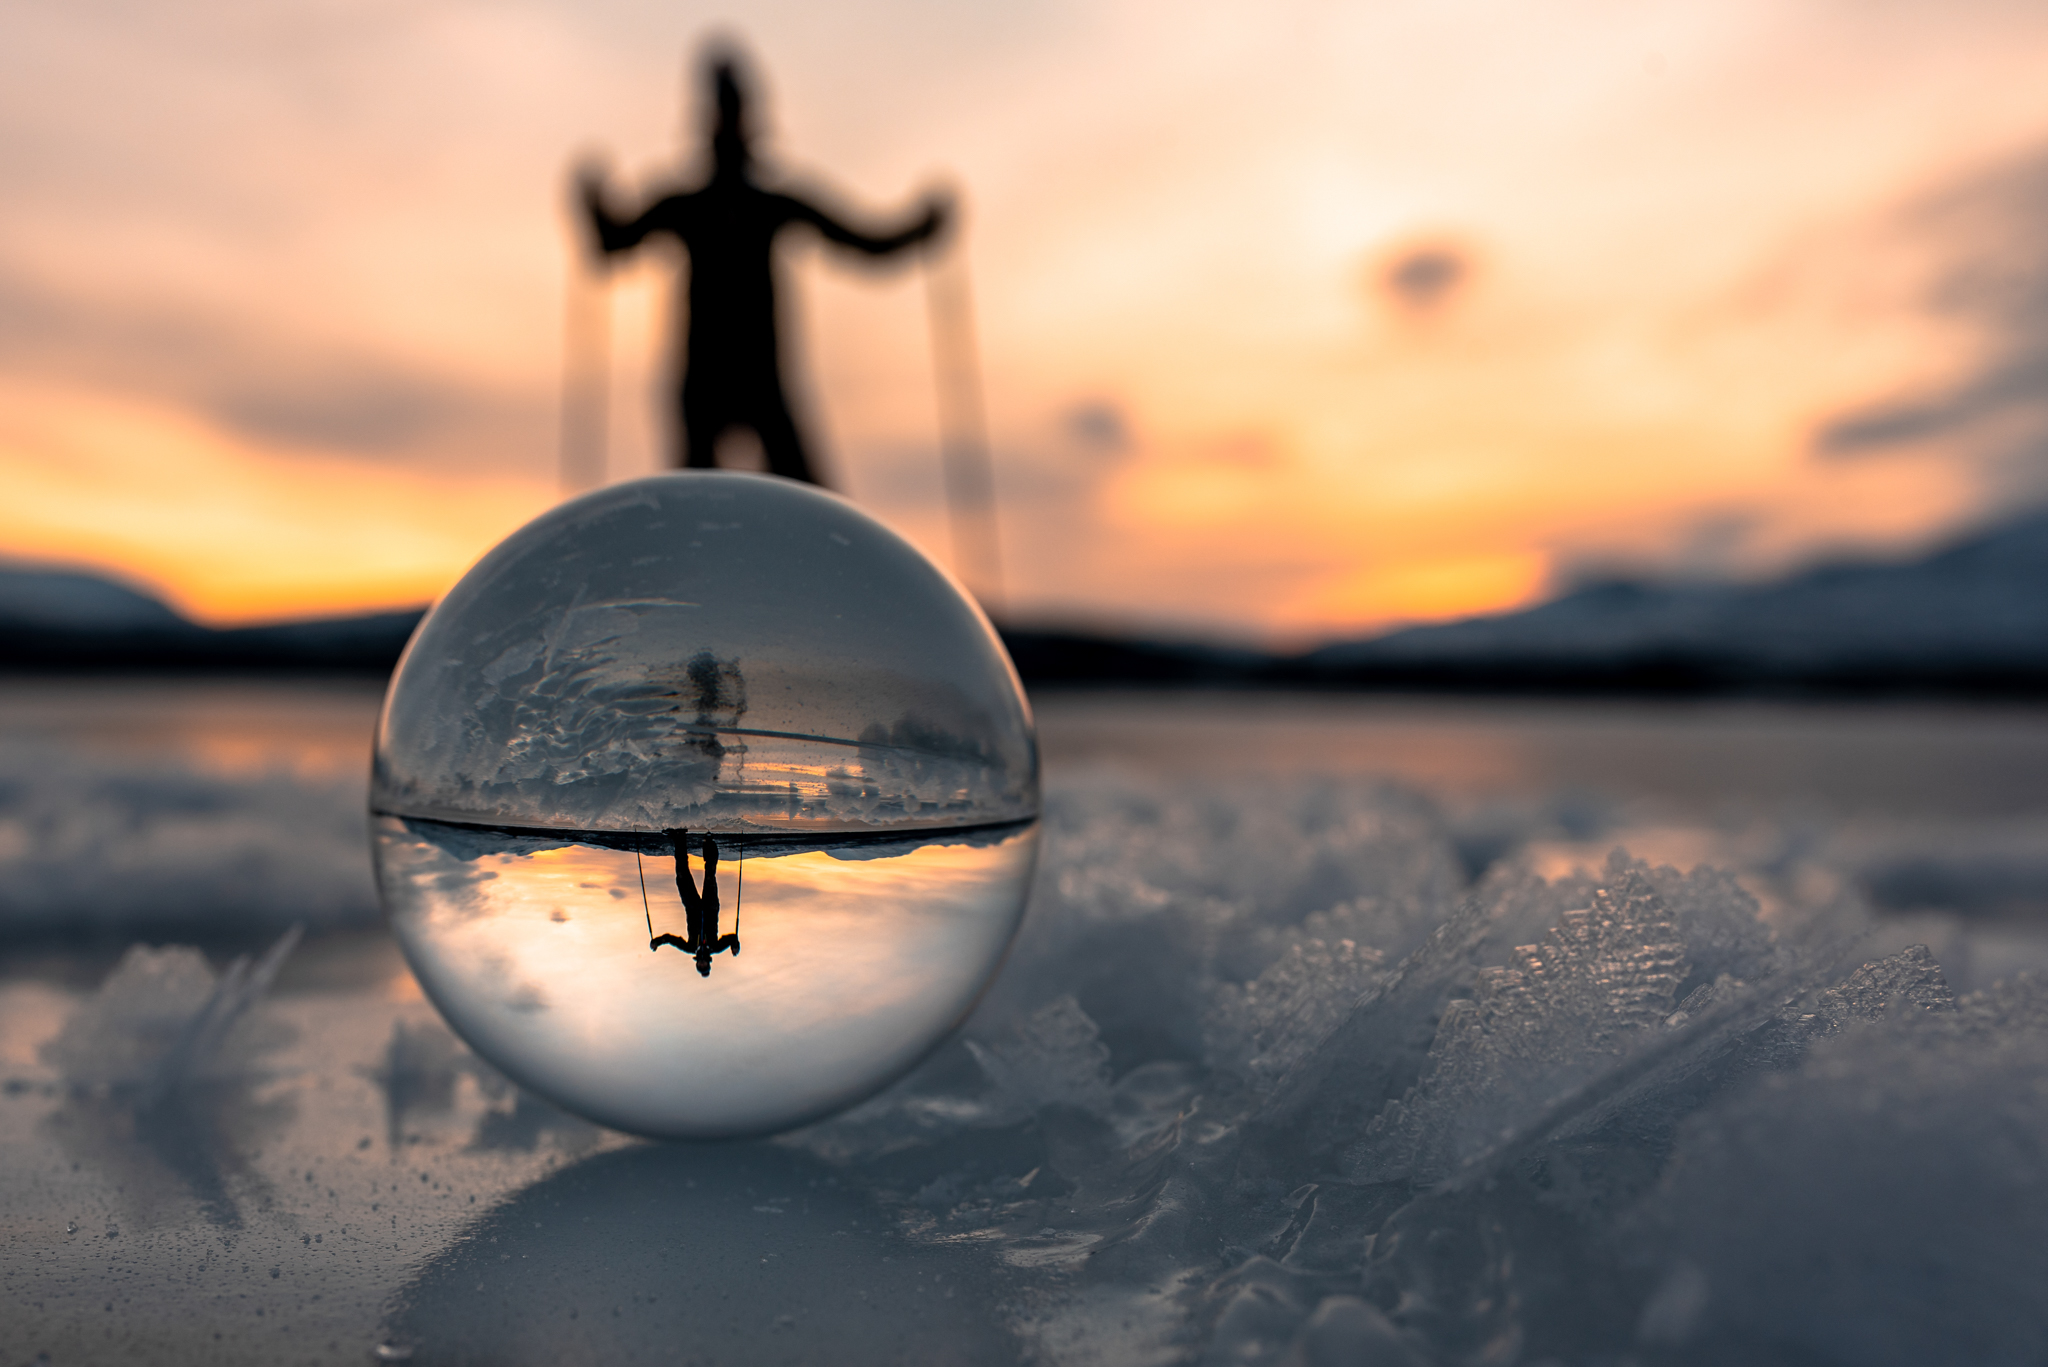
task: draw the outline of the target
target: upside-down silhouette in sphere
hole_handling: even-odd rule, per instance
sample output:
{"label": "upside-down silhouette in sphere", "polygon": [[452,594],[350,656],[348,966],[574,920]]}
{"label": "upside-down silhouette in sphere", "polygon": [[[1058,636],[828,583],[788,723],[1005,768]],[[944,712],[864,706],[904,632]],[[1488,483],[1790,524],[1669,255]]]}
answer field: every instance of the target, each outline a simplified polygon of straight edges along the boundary
{"label": "upside-down silhouette in sphere", "polygon": [[871,235],[858,230],[806,199],[761,185],[751,152],[748,104],[737,58],[714,53],[707,70],[715,105],[708,178],[697,187],[659,195],[638,216],[614,216],[606,201],[604,169],[592,163],[580,172],[580,192],[600,248],[608,254],[630,250],[652,234],[667,233],[679,240],[688,254],[687,334],[684,341],[674,464],[700,469],[715,466],[715,444],[728,429],[749,428],[758,436],[772,473],[821,484],[785,395],[778,338],[773,241],[785,226],[808,225],[828,240],[880,258],[935,237],[949,217],[948,200],[937,193],[926,198],[922,213],[896,232]]}
{"label": "upside-down silhouette in sphere", "polygon": [[689,870],[687,855],[687,831],[677,829],[667,831],[674,853],[677,885],[686,912],[686,935],[680,938],[668,932],[650,939],[650,951],[657,951],[661,945],[671,945],[693,956],[700,975],[708,977],[711,971],[711,960],[715,954],[728,951],[736,956],[741,952],[737,932],[719,936],[720,903],[716,878],[718,851],[715,839],[709,833],[702,837],[704,872],[701,894]]}

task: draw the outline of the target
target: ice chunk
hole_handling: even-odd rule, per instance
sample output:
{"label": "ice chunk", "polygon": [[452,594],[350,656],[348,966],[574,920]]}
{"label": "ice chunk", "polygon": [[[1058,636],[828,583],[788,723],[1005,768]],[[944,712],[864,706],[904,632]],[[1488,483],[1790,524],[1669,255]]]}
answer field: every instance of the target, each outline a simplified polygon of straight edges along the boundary
{"label": "ice chunk", "polygon": [[[1639,865],[1633,866],[1661,898],[1686,949],[1691,974],[1679,987],[1680,999],[1723,976],[1739,981],[1757,982],[1771,975],[1781,965],[1778,948],[1768,926],[1760,919],[1758,902],[1729,872],[1705,866],[1683,874],[1672,868]],[[1618,879],[1631,864],[1619,850],[1609,861],[1605,877]]]}
{"label": "ice chunk", "polygon": [[1594,890],[1589,906],[1566,911],[1540,944],[1515,947],[1512,966],[1482,970],[1473,999],[1452,1000],[1441,1019],[1427,1069],[1415,1090],[1375,1119],[1346,1161],[1355,1180],[1429,1179],[1444,1175],[1510,1131],[1550,1099],[1589,1078],[1637,1045],[1672,1014],[1677,989],[1689,972],[1686,950],[1666,904],[1640,870],[1629,868],[1611,884]]}
{"label": "ice chunk", "polygon": [[1379,1309],[1354,1296],[1338,1295],[1325,1298],[1304,1325],[1284,1362],[1286,1367],[1424,1367],[1428,1360],[1411,1337],[1401,1332]]}
{"label": "ice chunk", "polygon": [[1889,958],[1861,965],[1845,982],[1821,995],[1815,1013],[1827,1034],[1836,1033],[1851,1022],[1880,1020],[1896,1005],[1923,1011],[1952,1011],[1956,998],[1926,945],[1914,945]]}
{"label": "ice chunk", "polygon": [[1543,933],[1585,889],[1572,881],[1550,883],[1519,867],[1500,868],[1450,915],[1417,951],[1404,960],[1280,1081],[1270,1100],[1252,1119],[1255,1145],[1271,1159],[1310,1173],[1330,1171],[1387,1104],[1407,1093],[1419,1077],[1446,1001],[1470,993],[1482,965],[1504,961],[1515,943]]}
{"label": "ice chunk", "polygon": [[1347,938],[1331,944],[1317,938],[1294,946],[1249,985],[1220,984],[1208,1031],[1208,1059],[1211,1067],[1232,1070],[1258,1086],[1270,1086],[1302,1059],[1343,1020],[1364,992],[1384,979],[1384,955]]}
{"label": "ice chunk", "polygon": [[300,936],[294,927],[257,961],[239,956],[217,979],[198,950],[132,945],[114,971],[41,1050],[42,1057],[73,1089],[126,1094],[146,1108],[185,1085],[243,1076],[256,1054],[281,1042],[278,1027],[247,1020],[250,1008],[264,995]]}
{"label": "ice chunk", "polygon": [[[1047,798],[1044,863],[1018,943],[979,1015],[985,1020],[1015,1020],[1068,993],[1095,1022],[1118,1074],[1150,1062],[1202,1060],[1211,1038],[1236,1037],[1234,1068],[1251,1057],[1240,1027],[1217,1036],[1218,984],[1244,987],[1300,946],[1352,940],[1362,954],[1397,960],[1441,922],[1462,890],[1462,871],[1439,815],[1414,796],[1368,784],[1251,785],[1215,794],[1142,786],[1110,773],[1066,783]],[[1343,1006],[1357,993],[1334,985]]]}
{"label": "ice chunk", "polygon": [[[1642,1314],[1644,1337],[1683,1346],[1685,1361],[1809,1359],[1877,1364],[2037,1362],[2048,1352],[2048,1317],[2039,1290],[2048,1279],[2048,1254],[2037,1234],[2048,1218],[2048,984],[2024,979],[1947,1008],[1926,961],[1914,954],[1866,968],[1836,999],[1845,1029],[1816,1043],[1798,1071],[1772,1075],[1688,1121],[1662,1183],[1637,1215],[1637,1248],[1653,1249],[1670,1270]],[[1676,1314],[1674,1282],[1696,1269],[1698,1304]],[[1920,1007],[1869,1016],[1880,998]]]}
{"label": "ice chunk", "polygon": [[1273,1360],[1293,1340],[1305,1314],[1297,1289],[1298,1278],[1265,1257],[1254,1257],[1218,1280],[1209,1290],[1209,1299],[1220,1304],[1205,1363],[1219,1365]]}
{"label": "ice chunk", "polygon": [[1108,1075],[1109,1051],[1101,1044],[1095,1024],[1070,995],[1054,1000],[997,1038],[967,1041],[976,1061],[1003,1092],[1032,1111],[1055,1105],[1070,1106],[1099,1116],[1107,1115],[1113,1102]]}
{"label": "ice chunk", "polygon": [[62,1076],[67,1089],[49,1124],[66,1150],[108,1176],[147,1225],[181,1201],[191,1201],[203,1219],[225,1230],[242,1228],[241,1205],[253,1185],[249,1156],[290,1112],[290,1101],[258,1098],[259,1056],[291,1040],[291,1028],[253,1012],[299,937],[294,929],[259,959],[238,958],[216,978],[196,949],[132,947],[94,995],[81,1003],[40,1053]]}

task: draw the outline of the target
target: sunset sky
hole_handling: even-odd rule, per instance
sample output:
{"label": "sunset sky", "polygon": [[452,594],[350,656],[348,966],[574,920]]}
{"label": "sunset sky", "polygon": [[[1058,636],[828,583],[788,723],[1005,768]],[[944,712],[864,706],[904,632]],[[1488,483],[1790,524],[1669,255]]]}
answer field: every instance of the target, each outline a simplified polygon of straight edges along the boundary
{"label": "sunset sky", "polygon": [[[776,2],[741,9],[621,0],[333,0],[272,4],[79,0],[10,6],[0,36],[0,557],[110,568],[215,624],[427,601],[491,544],[557,498],[564,304],[579,264],[565,208],[569,167],[587,153],[608,156],[621,199],[685,171],[698,137],[694,53],[710,33],[735,34],[757,61],[774,165],[880,223],[937,180],[959,187],[968,214],[955,248],[975,295],[1013,614],[1291,642],[1518,605],[1595,572],[1758,576],[1841,551],[1897,552],[2048,499],[2048,6],[1999,0],[1389,0],[1342,4]],[[922,267],[872,271],[792,240],[785,307],[811,430],[838,487],[942,556],[947,548]],[[675,261],[651,252],[613,278],[612,477],[657,469]]]}

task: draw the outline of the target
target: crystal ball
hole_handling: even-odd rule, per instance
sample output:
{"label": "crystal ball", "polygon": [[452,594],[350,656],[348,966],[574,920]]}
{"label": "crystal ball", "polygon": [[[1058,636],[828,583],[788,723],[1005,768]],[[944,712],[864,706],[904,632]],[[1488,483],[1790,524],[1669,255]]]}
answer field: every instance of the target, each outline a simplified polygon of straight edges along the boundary
{"label": "crystal ball", "polygon": [[1019,924],[1035,859],[1039,803],[1036,747],[1029,708],[1001,642],[969,597],[912,544],[838,496],[772,476],[691,470],[611,486],[556,507],[491,550],[422,621],[391,680],[376,736],[371,795],[374,861],[388,921],[424,991],[474,1051],[524,1087],[603,1125],[650,1136],[711,1138],[770,1133],[863,1100],[908,1070],[966,1015],[995,972]]}

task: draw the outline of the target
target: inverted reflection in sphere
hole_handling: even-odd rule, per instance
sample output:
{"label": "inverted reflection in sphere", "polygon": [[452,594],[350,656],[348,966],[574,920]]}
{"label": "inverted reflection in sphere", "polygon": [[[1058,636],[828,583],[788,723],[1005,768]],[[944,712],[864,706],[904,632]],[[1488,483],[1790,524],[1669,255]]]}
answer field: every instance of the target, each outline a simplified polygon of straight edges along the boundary
{"label": "inverted reflection in sphere", "polygon": [[967,1012],[995,969],[1020,919],[1036,847],[1037,762],[1028,709],[1002,646],[976,607],[914,547],[840,498],[770,476],[688,471],[621,484],[564,504],[516,533],[473,568],[421,624],[392,682],[378,731],[372,793],[378,879],[392,927],[428,995],[477,1051],[522,1084],[606,1125],[656,1136],[719,1136],[779,1130],[858,1101],[903,1073]]}

